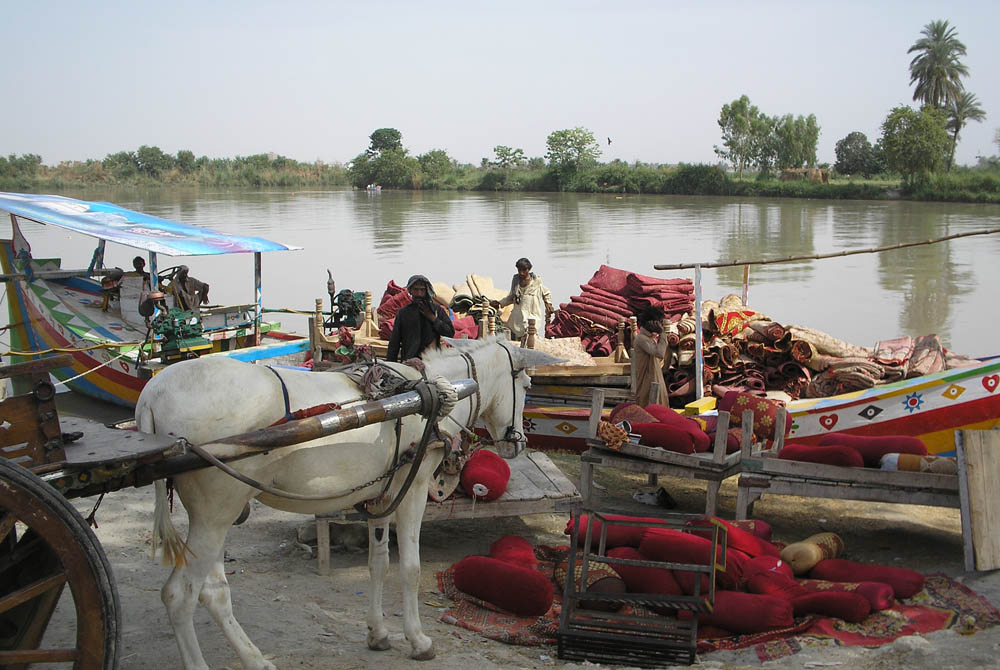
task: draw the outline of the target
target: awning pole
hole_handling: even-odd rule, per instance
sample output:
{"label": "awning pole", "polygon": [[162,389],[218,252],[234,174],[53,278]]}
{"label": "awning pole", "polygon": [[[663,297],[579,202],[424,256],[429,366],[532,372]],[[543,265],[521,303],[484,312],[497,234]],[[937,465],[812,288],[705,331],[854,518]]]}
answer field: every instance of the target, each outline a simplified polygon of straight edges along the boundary
{"label": "awning pole", "polygon": [[695,393],[694,398],[697,400],[703,397],[703,331],[701,314],[702,306],[701,266],[697,264],[694,266],[695,272],[695,374]]}
{"label": "awning pole", "polygon": [[261,252],[254,252],[254,270],[255,292],[254,340],[255,346],[260,344],[261,336],[262,302],[261,277]]}

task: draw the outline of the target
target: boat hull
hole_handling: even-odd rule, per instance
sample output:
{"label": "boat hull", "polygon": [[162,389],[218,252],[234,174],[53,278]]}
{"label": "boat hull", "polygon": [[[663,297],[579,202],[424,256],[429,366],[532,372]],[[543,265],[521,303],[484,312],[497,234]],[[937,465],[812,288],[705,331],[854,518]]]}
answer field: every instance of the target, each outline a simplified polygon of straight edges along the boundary
{"label": "boat hull", "polygon": [[[920,438],[932,454],[954,455],[954,434],[956,430],[971,429],[987,430],[1000,427],[1000,358],[991,358],[971,367],[955,369],[860,391],[819,399],[803,399],[787,404],[793,420],[788,440],[806,444],[818,444],[824,435],[836,432],[866,436],[907,435]],[[562,406],[550,407],[533,405],[529,399],[524,411],[525,431],[530,447],[542,450],[584,452],[590,409]]]}

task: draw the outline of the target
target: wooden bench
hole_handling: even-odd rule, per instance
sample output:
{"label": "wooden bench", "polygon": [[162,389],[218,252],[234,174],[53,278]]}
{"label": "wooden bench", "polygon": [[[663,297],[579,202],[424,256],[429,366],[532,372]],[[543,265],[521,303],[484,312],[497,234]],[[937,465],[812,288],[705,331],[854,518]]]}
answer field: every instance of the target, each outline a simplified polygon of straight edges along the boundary
{"label": "wooden bench", "polygon": [[[655,484],[660,475],[703,480],[707,482],[705,514],[716,515],[718,493],[723,481],[741,472],[741,453],[726,454],[729,420],[729,413],[720,411],[715,443],[712,452],[685,454],[629,442],[621,446],[620,450],[609,450],[604,442],[595,436],[604,399],[602,389],[595,389],[593,394],[587,443],[588,449],[581,456],[580,492],[585,504],[590,504],[594,467],[609,467],[647,475],[651,484]],[[752,412],[746,411],[743,416],[741,442],[749,448],[752,437]]]}
{"label": "wooden bench", "polygon": [[[581,501],[581,496],[576,487],[543,452],[525,452],[508,462],[512,471],[506,492],[499,499],[489,502],[475,501],[470,497],[459,495],[440,503],[428,501],[423,518],[424,522],[443,521],[457,519],[494,518],[544,513],[568,512],[573,505]],[[345,510],[331,515],[316,515],[317,545],[317,567],[320,574],[328,574],[330,558],[330,522],[355,522],[364,520],[358,512]]]}

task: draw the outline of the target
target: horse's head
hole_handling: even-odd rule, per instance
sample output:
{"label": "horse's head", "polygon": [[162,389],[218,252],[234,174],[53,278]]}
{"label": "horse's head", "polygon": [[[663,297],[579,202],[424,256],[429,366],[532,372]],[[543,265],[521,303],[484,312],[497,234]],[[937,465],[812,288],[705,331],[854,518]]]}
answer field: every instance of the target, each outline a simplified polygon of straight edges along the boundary
{"label": "horse's head", "polygon": [[513,458],[526,446],[526,440],[523,430],[523,411],[526,393],[530,385],[530,377],[524,370],[531,367],[555,364],[563,360],[544,352],[519,347],[502,337],[485,340],[447,340],[460,352],[475,359],[481,404],[478,418],[484,424],[497,446],[498,453],[506,458]]}

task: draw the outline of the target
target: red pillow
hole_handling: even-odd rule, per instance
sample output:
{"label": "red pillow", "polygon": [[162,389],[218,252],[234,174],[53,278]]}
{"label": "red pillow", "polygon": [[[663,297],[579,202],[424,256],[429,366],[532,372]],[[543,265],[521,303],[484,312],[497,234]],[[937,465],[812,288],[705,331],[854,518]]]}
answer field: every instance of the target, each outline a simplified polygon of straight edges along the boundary
{"label": "red pillow", "polygon": [[779,459],[817,463],[848,467],[865,467],[865,461],[857,450],[844,446],[816,446],[790,443],[784,446],[778,454]]}
{"label": "red pillow", "polygon": [[609,421],[614,424],[618,423],[622,421],[627,421],[631,424],[644,423],[651,423],[656,421],[656,417],[645,410],[635,402],[628,401],[620,403],[613,408],[609,416]]}
{"label": "red pillow", "polygon": [[534,553],[534,549],[529,541],[520,536],[508,535],[497,540],[490,546],[489,557],[524,567],[534,569],[537,565],[537,559]]}
{"label": "red pillow", "polygon": [[788,601],[803,596],[810,595],[811,592],[804,588],[793,578],[777,572],[769,571],[758,573],[749,578],[746,583],[747,591],[751,593],[773,596]]}
{"label": "red pillow", "polygon": [[714,610],[710,613],[699,615],[699,622],[720,627],[735,633],[744,634],[757,633],[776,628],[787,627],[793,625],[793,609],[790,603],[772,596],[728,591],[720,591],[715,594]]}
{"label": "red pillow", "polygon": [[[779,556],[781,551],[772,544],[759,538],[729,522],[715,517],[711,518],[727,528],[727,547],[741,551],[752,557],[764,555]],[[712,522],[709,518],[689,520],[685,525],[695,527],[710,526]],[[704,530],[694,530],[691,532],[710,540],[712,531],[709,527]]]}
{"label": "red pillow", "polygon": [[821,436],[820,445],[835,445],[851,447],[860,453],[866,466],[876,468],[880,467],[881,457],[888,453],[903,453],[919,455],[929,455],[926,447],[920,439],[910,436],[901,435],[897,436],[883,436],[877,437],[832,433]]}
{"label": "red pillow", "polygon": [[[637,593],[667,595],[681,595],[685,593],[669,569],[611,564],[611,566],[619,575],[625,583],[629,593]],[[649,559],[637,550],[631,547],[618,547],[607,552],[607,556],[614,558],[645,561]],[[676,610],[669,608],[654,608],[659,613],[671,616],[676,615]]]}
{"label": "red pillow", "polygon": [[[623,515],[603,515],[609,521],[607,529],[606,542],[606,548],[610,548],[622,546],[638,547],[644,534],[649,528],[645,526],[626,526],[609,523],[615,520],[624,520],[642,522],[662,522],[662,519],[641,517],[634,517]],[[593,526],[591,540],[591,546],[595,548],[599,547],[600,534],[603,524],[595,519]],[[583,547],[589,515],[581,514],[580,519],[578,545]],[[574,519],[570,518],[564,530],[564,534],[571,535],[573,529]]]}
{"label": "red pillow", "polygon": [[469,496],[485,501],[490,501],[501,497],[505,491],[510,478],[510,468],[504,459],[495,453],[487,450],[479,450],[472,455],[461,471],[460,480],[463,488]]}
{"label": "red pillow", "polygon": [[646,405],[645,410],[655,417],[657,421],[683,431],[690,434],[695,445],[695,451],[700,452],[708,451],[711,447],[711,442],[701,423],[695,419],[682,415],[666,406],[654,404]]}
{"label": "red pillow", "polygon": [[[728,391],[718,405],[718,411],[726,411],[730,413],[730,427],[742,427],[742,415],[744,411],[751,409],[754,413],[754,421],[753,432],[757,440],[765,440],[769,441],[774,440],[776,415],[782,404],[776,401],[736,391]],[[792,426],[792,418],[790,413],[786,413],[786,424],[784,431],[786,437]]]}
{"label": "red pillow", "polygon": [[709,589],[709,584],[708,575],[704,573],[695,573],[690,571],[672,570],[671,572],[685,595],[695,595],[695,577],[699,575],[699,596],[707,596]]}
{"label": "red pillow", "polygon": [[666,424],[657,422],[658,423],[646,423],[632,424],[632,432],[641,436],[640,444],[653,447],[658,447],[670,451],[685,454],[691,454],[697,451],[694,439],[688,432]]}
{"label": "red pillow", "polygon": [[731,520],[726,523],[746,531],[763,540],[770,542],[772,535],[772,528],[770,524],[765,521],[759,520]]}
{"label": "red pillow", "polygon": [[[689,533],[670,529],[654,528],[647,531],[640,542],[639,551],[654,561],[710,565],[712,553],[712,541]],[[716,582],[722,589],[737,589],[742,579],[743,567],[749,559],[748,555],[736,549],[726,549],[726,569],[716,569]],[[717,554],[721,562],[723,547],[717,547]]]}
{"label": "red pillow", "polygon": [[551,580],[540,572],[488,557],[480,556],[469,556],[455,564],[453,574],[455,586],[460,590],[520,616],[541,616],[551,608],[554,598],[554,586]]}
{"label": "red pillow", "polygon": [[793,598],[791,602],[795,616],[802,616],[812,614],[838,618],[851,623],[858,623],[867,618],[871,611],[871,606],[868,600],[859,594],[843,592],[828,592],[824,593],[809,593]]}
{"label": "red pillow", "polygon": [[890,585],[879,582],[835,582],[823,580],[807,579],[801,579],[800,583],[803,587],[812,592],[841,592],[856,593],[867,599],[873,612],[891,608],[895,603],[893,590]]}
{"label": "red pillow", "polygon": [[924,582],[924,576],[918,572],[909,569],[859,563],[843,559],[825,559],[812,568],[809,574],[810,578],[834,581],[844,581],[855,582],[864,581],[881,582],[891,586],[896,598],[901,599],[910,598],[922,590]]}
{"label": "red pillow", "polygon": [[743,566],[743,580],[746,581],[756,574],[773,572],[790,578],[794,578],[794,573],[791,567],[788,563],[777,557],[771,556],[758,556],[747,561]]}

